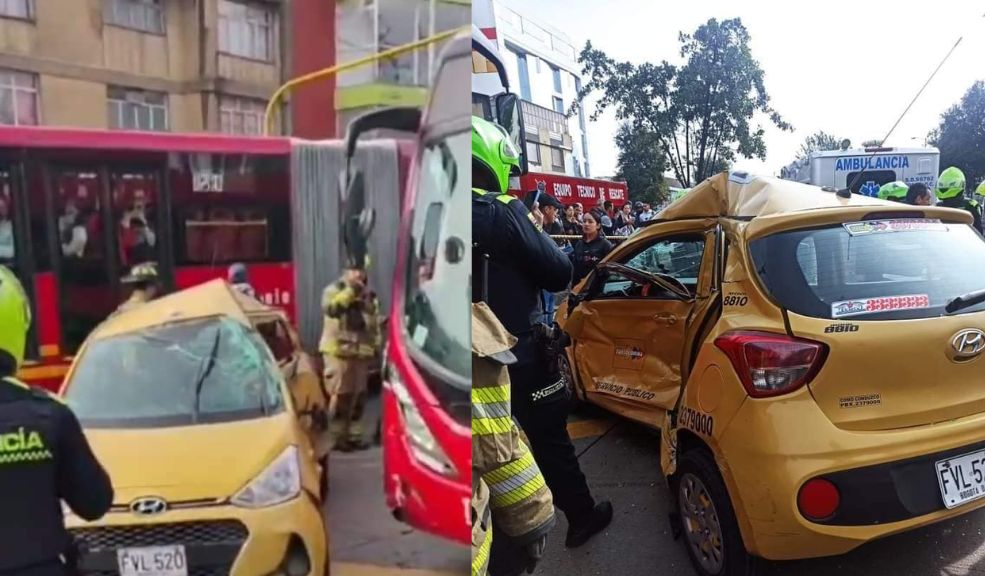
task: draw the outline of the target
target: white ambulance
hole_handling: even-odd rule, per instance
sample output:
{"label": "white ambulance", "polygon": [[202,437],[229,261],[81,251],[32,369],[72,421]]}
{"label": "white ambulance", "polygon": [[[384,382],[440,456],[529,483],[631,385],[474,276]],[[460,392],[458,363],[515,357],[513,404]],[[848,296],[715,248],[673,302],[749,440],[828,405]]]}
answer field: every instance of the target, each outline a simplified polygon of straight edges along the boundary
{"label": "white ambulance", "polygon": [[939,170],[939,150],[935,148],[913,148],[872,147],[868,148],[815,152],[806,159],[790,164],[781,171],[781,178],[809,184],[838,189],[844,189],[852,185],[851,192],[875,197],[880,186],[891,181],[902,181],[908,184],[922,183],[931,189],[935,186]]}

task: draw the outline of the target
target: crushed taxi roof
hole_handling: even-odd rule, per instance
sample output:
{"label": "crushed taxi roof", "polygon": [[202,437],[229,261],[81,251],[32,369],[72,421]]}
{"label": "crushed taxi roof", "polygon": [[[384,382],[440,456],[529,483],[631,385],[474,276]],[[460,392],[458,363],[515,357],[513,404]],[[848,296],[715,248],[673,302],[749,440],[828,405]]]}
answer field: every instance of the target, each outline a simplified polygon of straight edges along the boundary
{"label": "crushed taxi roof", "polygon": [[848,207],[890,207],[895,211],[925,211],[928,207],[906,205],[855,194],[845,197],[819,187],[776,178],[753,175],[744,172],[734,171],[721,173],[707,179],[670,204],[657,215],[656,221],[723,217],[749,219],[779,214],[817,209]]}
{"label": "crushed taxi roof", "polygon": [[100,339],[153,327],[172,323],[217,316],[227,316],[250,327],[252,317],[278,314],[279,311],[268,306],[233,289],[225,280],[217,279],[160,298],[127,312],[108,318],[92,332],[90,339]]}

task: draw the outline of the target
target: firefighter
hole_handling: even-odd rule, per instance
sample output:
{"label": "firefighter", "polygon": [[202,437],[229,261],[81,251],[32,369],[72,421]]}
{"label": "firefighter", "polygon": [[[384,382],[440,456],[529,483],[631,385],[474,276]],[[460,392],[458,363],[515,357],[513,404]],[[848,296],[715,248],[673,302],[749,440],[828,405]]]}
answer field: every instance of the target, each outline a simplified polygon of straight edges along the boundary
{"label": "firefighter", "polygon": [[535,320],[541,313],[540,294],[542,290],[557,292],[568,287],[572,272],[570,260],[543,231],[539,219],[520,201],[506,194],[511,171],[519,166],[519,155],[502,127],[473,116],[472,150],[473,182],[472,213],[474,265],[473,276],[480,280],[473,284],[473,302],[485,301],[507,331],[519,339],[514,350],[518,362],[509,366],[512,394],[511,410],[529,440],[532,451],[552,493],[556,506],[564,512],[569,524],[565,545],[570,548],[581,546],[611,522],[613,510],[610,502],[596,503],[581,470],[567,429],[568,401],[567,389],[558,367],[557,357],[552,355]]}
{"label": "firefighter", "polygon": [[132,286],[133,291],[128,299],[119,305],[113,315],[120,314],[132,310],[157,298],[160,294],[159,277],[155,263],[142,263],[133,267],[129,275],[120,280],[122,284]]}
{"label": "firefighter", "polygon": [[878,199],[888,200],[903,203],[906,199],[909,186],[901,181],[894,181],[882,185],[879,189],[877,195]]}
{"label": "firefighter", "polygon": [[23,361],[26,338],[30,325],[30,310],[23,288],[10,270],[0,265],[0,512],[0,574],[23,576],[66,576],[74,566],[74,553],[70,537],[65,528],[62,501],[78,516],[90,522],[101,518],[112,505],[113,490],[108,476],[94,455],[73,412],[58,399],[39,388],[33,388],[15,379],[14,375]]}
{"label": "firefighter", "polygon": [[379,304],[376,294],[368,288],[365,267],[350,263],[340,280],[329,285],[323,292],[322,303],[324,323],[320,346],[325,368],[325,383],[330,396],[331,430],[335,449],[343,452],[367,449],[368,445],[363,439],[360,425],[367,394],[367,381],[372,363],[378,358],[381,341],[379,326]]}
{"label": "firefighter", "polygon": [[936,193],[940,206],[963,209],[972,214],[974,221],[973,225],[975,230],[982,234],[982,207],[977,200],[967,200],[964,196],[966,181],[964,173],[956,167],[952,166],[944,170],[939,176],[936,187]]}
{"label": "firefighter", "polygon": [[551,494],[532,455],[523,441],[510,415],[510,382],[507,366],[517,361],[510,351],[517,341],[499,322],[485,303],[472,304],[472,452],[473,456],[472,541],[472,576],[479,576],[488,573],[492,576],[515,576],[525,571],[531,573],[543,554],[548,533],[556,523]]}

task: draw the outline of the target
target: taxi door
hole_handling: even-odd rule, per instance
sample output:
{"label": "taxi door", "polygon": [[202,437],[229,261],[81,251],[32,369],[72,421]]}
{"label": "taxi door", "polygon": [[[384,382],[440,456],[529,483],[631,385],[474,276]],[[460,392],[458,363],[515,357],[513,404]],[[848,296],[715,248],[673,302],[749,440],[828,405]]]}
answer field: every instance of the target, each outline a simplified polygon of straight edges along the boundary
{"label": "taxi door", "polygon": [[673,408],[681,390],[682,363],[686,365],[692,349],[689,341],[708,309],[716,280],[717,228],[704,221],[666,223],[667,233],[644,240],[630,250],[623,250],[598,268],[571,302],[573,311],[563,326],[572,339],[574,368],[588,400],[624,416],[652,426],[660,426],[664,413]]}

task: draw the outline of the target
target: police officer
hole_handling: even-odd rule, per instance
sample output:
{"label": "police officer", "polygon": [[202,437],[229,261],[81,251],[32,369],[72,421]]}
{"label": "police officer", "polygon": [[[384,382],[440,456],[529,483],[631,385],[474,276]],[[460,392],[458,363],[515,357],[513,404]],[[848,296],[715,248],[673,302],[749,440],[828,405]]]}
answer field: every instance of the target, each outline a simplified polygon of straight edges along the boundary
{"label": "police officer", "polygon": [[[976,188],[974,197],[975,201],[979,203],[980,207],[985,201],[985,179],[983,179]],[[985,223],[982,224],[985,226]]]}
{"label": "police officer", "polygon": [[0,265],[0,576],[64,576],[70,573],[66,563],[73,557],[70,537],[66,530],[60,501],[64,501],[73,512],[85,520],[97,520],[109,510],[114,496],[108,476],[94,456],[77,420],[69,408],[57,399],[40,389],[30,387],[13,377],[23,359],[26,337],[30,323],[30,312],[23,288],[10,270]]}
{"label": "police officer", "polygon": [[531,448],[553,494],[555,503],[565,514],[569,525],[565,546],[578,547],[609,524],[613,515],[610,502],[595,503],[579,465],[567,429],[567,391],[559,372],[551,373],[543,347],[537,342],[534,323],[540,312],[540,290],[556,292],[566,288],[571,278],[571,263],[542,229],[540,220],[518,200],[506,194],[511,169],[519,167],[518,153],[502,128],[483,119],[472,117],[472,155],[473,189],[472,210],[473,242],[477,257],[473,259],[474,275],[480,281],[473,283],[473,301],[485,301],[507,330],[519,339],[513,351],[518,361],[509,367],[512,390],[512,412],[530,441]]}
{"label": "police officer", "polygon": [[532,455],[521,438],[510,415],[511,389],[507,366],[515,362],[517,358],[509,351],[517,342],[495,317],[485,303],[472,304],[472,452],[473,456],[472,543],[473,549],[472,576],[481,576],[487,572],[493,576],[514,576],[526,571],[531,572],[542,557],[548,534],[556,522],[551,494]]}
{"label": "police officer", "polygon": [[360,421],[362,417],[367,394],[367,381],[371,365],[379,355],[381,344],[377,296],[368,288],[365,266],[349,263],[342,278],[325,288],[322,299],[324,322],[320,347],[324,362],[326,387],[330,397],[331,429],[337,451],[365,450],[369,446],[363,439]]}
{"label": "police officer", "polygon": [[907,184],[901,181],[894,181],[882,185],[877,192],[877,197],[880,199],[893,201],[902,203],[906,201],[907,194],[909,187]]}
{"label": "police officer", "polygon": [[155,263],[148,262],[134,266],[129,275],[120,280],[122,284],[132,286],[132,292],[129,298],[118,306],[114,315],[123,313],[132,310],[157,298],[160,294],[159,277]]}
{"label": "police officer", "polygon": [[964,196],[966,181],[965,176],[961,170],[954,166],[946,168],[940,175],[936,185],[936,193],[940,206],[962,209],[966,210],[972,214],[974,221],[973,225],[975,230],[982,234],[982,206],[975,200],[967,200]]}

